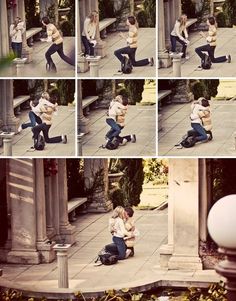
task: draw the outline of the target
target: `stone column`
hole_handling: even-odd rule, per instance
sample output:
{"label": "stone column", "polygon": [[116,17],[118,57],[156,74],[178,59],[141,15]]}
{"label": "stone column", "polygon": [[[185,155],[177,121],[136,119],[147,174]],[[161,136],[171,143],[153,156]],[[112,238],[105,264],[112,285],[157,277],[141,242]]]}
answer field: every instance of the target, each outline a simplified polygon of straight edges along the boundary
{"label": "stone column", "polygon": [[54,214],[53,209],[52,188],[52,180],[50,176],[46,176],[48,177],[45,177],[45,190],[46,208],[46,228],[47,236],[51,239],[53,239],[56,233],[53,222],[53,218]]}
{"label": "stone column", "polygon": [[174,237],[174,222],[173,224],[174,218],[174,190],[175,186],[174,179],[174,160],[169,158],[168,184],[168,243],[160,247],[160,266],[163,268],[167,268],[169,260],[173,253]]}
{"label": "stone column", "polygon": [[[55,175],[51,175],[51,183],[52,187],[51,188],[52,197],[53,203],[52,201],[53,215],[53,226],[55,230],[55,233],[54,240],[59,241],[64,238],[60,236],[60,229],[59,204],[59,190],[58,177],[58,173]],[[58,159],[55,159],[57,165],[58,167]]]}
{"label": "stone column", "polygon": [[107,159],[84,159],[84,170],[85,184],[86,188],[91,190],[90,196],[89,194],[88,199],[91,202],[88,208],[87,212],[109,212],[112,208],[112,204],[108,197],[108,163]]}
{"label": "stone column", "polygon": [[66,159],[58,159],[58,176],[59,198],[58,200],[59,204],[59,217],[60,235],[65,241],[66,243],[73,244],[75,243],[75,236],[76,228],[69,223],[68,218],[68,203],[67,182],[67,174],[66,163]]}
{"label": "stone column", "polygon": [[173,194],[172,198],[173,202],[173,253],[168,262],[168,269],[185,269],[202,270],[202,263],[199,254],[199,164],[198,159],[184,159],[169,159],[174,161],[172,164],[173,168],[173,188],[172,192]]}
{"label": "stone column", "polygon": [[199,192],[200,196],[199,211],[199,215],[200,223],[199,221],[200,227],[200,240],[204,242],[206,242],[208,234],[207,225],[207,217],[209,212],[211,201],[211,188],[210,190],[211,184],[210,166],[209,161],[207,165],[207,159],[199,159],[199,187],[201,187],[200,191]]}
{"label": "stone column", "polygon": [[7,256],[7,261],[12,263],[27,264],[40,264],[40,258],[39,253],[36,248],[37,227],[36,222],[36,212],[35,189],[35,163],[33,159],[11,159],[9,162],[9,173],[7,187],[8,185],[8,197],[10,198],[11,206],[11,228],[12,238],[11,236],[12,244],[11,250]]}
{"label": "stone column", "polygon": [[[26,37],[26,31],[23,35],[22,48],[22,56],[23,58],[27,58],[27,63],[30,63],[33,59],[33,48],[28,47]],[[22,1],[18,1],[17,5],[18,11],[18,16],[21,17],[22,21],[26,22],[25,15],[25,5],[24,0],[20,0]]]}
{"label": "stone column", "polygon": [[171,66],[171,60],[165,46],[165,21],[163,17],[164,15],[164,0],[159,0],[158,3],[158,26],[159,24],[158,33],[158,60],[159,60],[158,64],[159,64],[158,68],[166,68],[170,66]]}
{"label": "stone column", "polygon": [[[95,51],[97,56],[101,56],[102,58],[106,56],[106,42],[101,40],[100,36],[99,25],[99,19],[98,17],[97,28],[95,38],[97,42],[97,45],[95,47]],[[94,10],[98,12],[99,11],[98,6],[98,0],[90,0],[91,2],[91,7],[92,11]]]}
{"label": "stone column", "polygon": [[78,123],[77,121],[78,126],[77,133],[79,134],[83,133],[85,134],[89,133],[89,125],[90,127],[89,120],[83,115],[82,102],[82,89],[81,80],[78,80],[77,83],[78,83],[77,88],[77,93],[78,97],[77,102],[78,100],[78,107],[77,105],[78,111]]}
{"label": "stone column", "polygon": [[176,88],[175,89],[176,93],[172,96],[172,103],[186,103],[190,102],[194,100],[194,97],[192,92],[190,92],[189,80],[177,80]]}
{"label": "stone column", "polygon": [[58,244],[54,246],[54,249],[57,253],[58,274],[58,288],[69,288],[69,284],[68,267],[68,251],[70,247],[70,245],[69,244],[61,245],[63,244]]}
{"label": "stone column", "polygon": [[19,125],[19,119],[15,117],[14,113],[13,102],[13,80],[1,80],[0,83],[0,88],[1,100],[4,106],[0,109],[3,110],[3,124],[6,128],[9,131],[16,132]]}
{"label": "stone column", "polygon": [[53,248],[54,243],[49,240],[47,236],[46,229],[46,212],[45,189],[45,183],[43,159],[35,159],[35,176],[34,174],[35,181],[35,195],[36,209],[37,231],[37,249],[40,254],[40,259],[41,263],[47,263],[52,261],[56,258]]}
{"label": "stone column", "polygon": [[7,17],[7,10],[6,1],[0,1],[0,28],[3,29],[5,29],[0,31],[0,58],[5,57],[9,52],[9,36],[8,32],[9,32],[8,28],[9,28]]}

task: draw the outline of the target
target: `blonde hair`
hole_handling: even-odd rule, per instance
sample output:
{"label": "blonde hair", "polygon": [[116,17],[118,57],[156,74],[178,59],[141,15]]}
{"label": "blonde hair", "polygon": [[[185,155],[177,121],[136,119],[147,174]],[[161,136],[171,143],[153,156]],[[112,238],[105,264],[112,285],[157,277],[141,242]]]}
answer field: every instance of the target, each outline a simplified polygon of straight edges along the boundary
{"label": "blonde hair", "polygon": [[123,207],[121,206],[117,206],[114,210],[112,216],[112,218],[116,218],[119,217],[123,219],[124,217],[124,211],[125,211]]}
{"label": "blonde hair", "polygon": [[50,98],[50,97],[49,93],[45,91],[45,92],[42,93],[41,97],[46,99],[49,100]]}
{"label": "blonde hair", "polygon": [[178,21],[180,22],[180,26],[186,26],[187,16],[186,14],[182,14],[179,18]]}
{"label": "blonde hair", "polygon": [[99,16],[98,15],[98,12],[94,10],[94,11],[91,12],[89,16],[90,22],[93,23],[94,22],[95,24],[94,20],[95,22],[95,17]]}
{"label": "blonde hair", "polygon": [[120,103],[122,103],[123,97],[122,99],[122,95],[117,95],[114,100]]}

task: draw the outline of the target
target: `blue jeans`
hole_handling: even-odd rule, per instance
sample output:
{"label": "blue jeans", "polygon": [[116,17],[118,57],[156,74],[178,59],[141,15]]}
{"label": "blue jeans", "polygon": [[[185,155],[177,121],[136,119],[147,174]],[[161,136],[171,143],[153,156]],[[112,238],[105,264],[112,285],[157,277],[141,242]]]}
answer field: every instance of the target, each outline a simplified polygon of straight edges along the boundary
{"label": "blue jeans", "polygon": [[124,64],[125,59],[123,55],[123,54],[127,54],[128,55],[130,60],[131,60],[132,66],[138,67],[139,66],[144,66],[149,64],[149,60],[147,59],[148,58],[137,61],[136,62],[135,55],[137,48],[131,48],[128,46],[117,50],[115,50],[114,55],[118,58],[122,65],[123,64]]}
{"label": "blue jeans", "polygon": [[127,248],[123,238],[118,238],[120,237],[113,236],[113,238],[112,238],[114,243],[117,247],[118,253],[118,260],[122,260],[125,259],[126,255],[126,250]]}
{"label": "blue jeans", "polygon": [[29,115],[30,122],[28,123],[24,123],[21,125],[23,130],[24,129],[25,129],[29,127],[33,127],[37,124],[35,123],[39,124],[43,123],[42,122],[41,118],[38,116],[32,111],[30,111],[28,115]]}
{"label": "blue jeans", "polygon": [[223,56],[215,58],[214,56],[215,48],[217,46],[211,46],[208,44],[201,46],[196,48],[195,51],[202,60],[204,59],[205,54],[202,52],[207,52],[213,64],[214,63],[219,63],[228,61],[226,56]]}
{"label": "blue jeans", "polygon": [[17,58],[21,58],[22,54],[22,42],[20,43],[12,42],[11,45],[12,49],[14,53]]}
{"label": "blue jeans", "polygon": [[63,42],[59,44],[52,44],[49,48],[45,54],[45,55],[47,62],[49,65],[50,66],[54,65],[54,63],[51,57],[56,51],[58,54],[61,58],[63,60],[67,63],[73,66],[75,65],[72,59],[71,59],[64,54],[63,46]]}
{"label": "blue jeans", "polygon": [[186,54],[187,44],[177,36],[172,36],[172,35],[170,36],[171,40],[171,50],[172,52],[176,52],[176,42],[179,42],[182,46],[182,51],[183,53],[182,58],[185,58],[186,56]]}
{"label": "blue jeans", "polygon": [[106,137],[110,140],[114,137],[119,136],[120,132],[121,134],[121,129],[119,125],[115,122],[115,120],[111,118],[107,118],[106,120],[107,124],[112,128],[107,132]]}
{"label": "blue jeans", "polygon": [[94,56],[94,48],[93,44],[91,44],[87,38],[85,38],[87,37],[82,35],[82,41],[85,49],[85,53],[83,54],[87,55]]}
{"label": "blue jeans", "polygon": [[196,141],[203,141],[208,139],[208,137],[205,130],[201,124],[197,123],[191,123],[191,126],[198,134],[197,138],[196,136]]}

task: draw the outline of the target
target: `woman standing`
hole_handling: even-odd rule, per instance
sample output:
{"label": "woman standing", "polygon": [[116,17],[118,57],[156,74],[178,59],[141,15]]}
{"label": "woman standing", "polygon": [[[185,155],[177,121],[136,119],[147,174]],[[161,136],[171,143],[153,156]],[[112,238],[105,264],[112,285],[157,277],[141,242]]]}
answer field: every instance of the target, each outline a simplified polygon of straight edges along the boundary
{"label": "woman standing", "polygon": [[53,61],[51,56],[56,52],[58,53],[58,54],[61,58],[63,60],[67,63],[73,66],[75,66],[73,60],[64,54],[63,45],[63,39],[59,31],[54,24],[50,23],[50,21],[48,17],[43,17],[42,19],[42,23],[45,27],[46,25],[48,39],[41,39],[41,41],[52,42],[54,43],[49,47],[49,48],[45,54],[45,55],[47,62],[46,68],[48,71],[57,72],[56,66]]}
{"label": "woman standing", "polygon": [[187,18],[188,17],[184,14],[183,13],[177,21],[176,21],[173,29],[170,36],[171,42],[171,51],[172,53],[176,52],[176,42],[180,43],[182,46],[182,58],[184,58],[189,59],[189,58],[186,54],[187,45],[189,44],[188,38],[188,34],[186,26]]}
{"label": "woman standing", "polygon": [[17,58],[21,58],[22,54],[22,43],[23,33],[24,33],[26,29],[25,28],[24,22],[22,22],[20,17],[17,17],[14,22],[14,23],[10,25],[10,29],[11,45],[13,51],[16,57]]}
{"label": "woman standing", "polygon": [[126,47],[115,50],[114,55],[118,58],[122,65],[124,65],[126,57],[125,58],[124,54],[127,54],[132,64],[132,66],[138,67],[139,66],[144,66],[148,65],[152,66],[154,65],[154,61],[153,57],[140,60],[136,61],[135,54],[136,56],[138,37],[138,30],[136,20],[134,16],[129,16],[127,19],[126,23],[129,28],[128,37],[127,37],[122,33],[119,34],[122,38],[126,40],[127,44],[127,46]]}
{"label": "woman standing", "polygon": [[[204,45],[196,48],[195,51],[202,61],[204,60],[205,54],[204,52],[207,52],[210,58],[212,63],[217,63],[226,62],[226,60],[229,64],[231,61],[231,56],[229,55],[215,58],[214,54],[215,52],[217,36],[217,31],[215,18],[211,16],[212,17],[208,17],[207,24],[209,27],[208,31],[208,35],[200,31],[200,35],[206,39],[207,44]],[[202,66],[198,66],[196,70],[202,70]]]}
{"label": "woman standing", "polygon": [[84,22],[84,25],[82,33],[82,40],[85,50],[84,55],[93,56],[94,56],[94,48],[96,44],[96,40],[95,39],[97,27],[98,17],[98,13],[97,11],[93,11],[88,17],[87,16]]}

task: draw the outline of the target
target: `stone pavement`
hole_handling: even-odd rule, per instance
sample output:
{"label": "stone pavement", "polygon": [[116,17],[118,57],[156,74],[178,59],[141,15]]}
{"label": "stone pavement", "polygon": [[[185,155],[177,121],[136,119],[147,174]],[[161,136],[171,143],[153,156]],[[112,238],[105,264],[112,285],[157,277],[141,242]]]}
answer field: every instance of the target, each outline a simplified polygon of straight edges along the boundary
{"label": "stone pavement", "polygon": [[235,141],[234,134],[236,131],[236,103],[229,101],[211,101],[211,105],[213,129],[213,140],[206,143],[198,143],[192,148],[188,148],[177,149],[174,145],[180,141],[185,133],[191,128],[189,116],[190,114],[190,103],[186,104],[173,104],[163,107],[161,111],[162,117],[163,130],[158,134],[158,154],[161,156],[214,156],[236,156]]}
{"label": "stone pavement", "polygon": [[[67,144],[60,143],[56,144],[46,144],[44,151],[38,151],[30,152],[29,150],[33,143],[32,137],[32,133],[30,128],[23,130],[18,134],[13,137],[13,156],[19,157],[20,156],[25,156],[30,157],[41,156],[45,157],[50,156],[67,156],[67,157],[76,155],[75,146],[75,106],[58,106],[58,114],[53,116],[53,124],[49,132],[49,137],[57,136],[63,134],[67,134],[68,141]],[[28,110],[25,110],[20,113],[19,117],[21,123],[28,122]],[[0,156],[3,156],[3,147],[0,147]]]}
{"label": "stone pavement", "polygon": [[129,142],[124,146],[120,146],[115,150],[111,150],[100,148],[101,145],[105,143],[105,135],[109,129],[109,127],[106,123],[106,110],[95,110],[91,111],[89,116],[85,116],[90,119],[90,133],[84,136],[82,140],[82,148],[83,156],[156,156],[156,105],[149,106],[135,105],[134,106],[130,105],[128,109],[126,120],[126,126],[122,131],[121,136],[132,134],[136,134],[137,139],[136,143]]}
{"label": "stone pavement", "polygon": [[[17,74],[16,67],[13,63],[10,67],[4,69],[0,74],[0,77],[57,77],[55,78],[61,77],[65,78],[66,77],[75,77],[75,67],[68,64],[61,59],[57,53],[53,54],[52,58],[55,63],[57,67],[57,73],[52,73],[46,72],[45,68],[46,64],[45,54],[48,48],[50,47],[51,43],[43,42],[39,41],[34,43],[33,50],[33,61],[30,63],[23,66]],[[67,56],[72,57],[75,55],[75,37],[64,37],[63,48],[64,48],[64,52]]]}
{"label": "stone pavement", "polygon": [[[198,32],[194,32],[190,33],[190,45],[188,48],[188,54],[191,58],[188,60],[182,60],[181,69],[182,77],[198,77],[232,77],[236,76],[236,65],[235,48],[234,46],[236,42],[236,28],[218,28],[217,39],[217,44],[215,52],[215,57],[231,54],[232,60],[230,64],[226,62],[224,63],[216,63],[212,64],[212,68],[208,70],[196,71],[196,67],[200,65],[200,59],[195,52],[195,48],[206,44],[205,39],[201,38]],[[158,70],[159,77],[173,77],[172,67],[167,68],[163,68]]]}
{"label": "stone pavement", "polygon": [[214,271],[172,271],[162,270],[159,265],[159,249],[162,244],[167,242],[167,209],[163,211],[151,210],[153,211],[135,210],[135,216],[136,226],[140,233],[135,246],[135,256],[126,260],[117,262],[119,264],[108,266],[94,266],[94,261],[97,257],[97,253],[107,244],[111,242],[111,236],[107,229],[108,221],[111,213],[90,213],[78,216],[78,219],[72,224],[77,227],[76,244],[71,247],[69,253],[69,285],[70,289],[57,289],[57,266],[56,262],[48,264],[32,265],[26,265],[0,264],[0,266],[3,270],[3,275],[0,279],[0,286],[9,286],[23,290],[40,292],[46,296],[49,291],[54,292],[54,296],[58,293],[72,293],[79,290],[84,293],[89,292],[102,292],[108,289],[137,288],[141,290],[152,288],[159,285],[167,285],[169,286],[178,285],[182,286],[191,285],[207,286],[209,282],[217,282],[219,278]]}
{"label": "stone pavement", "polygon": [[[114,51],[118,49],[126,46],[126,42],[122,38],[118,36],[118,32],[114,33],[109,33],[105,40],[104,40],[107,44],[107,56],[101,59],[100,64],[99,73],[99,77],[115,77],[119,78],[136,77],[147,78],[156,76],[156,67],[148,65],[143,67],[134,67],[132,74],[120,74],[116,72],[120,69],[120,63],[118,59],[114,55]],[[139,28],[138,41],[138,48],[136,52],[136,60],[152,57],[156,58],[156,28]],[[89,71],[87,72],[78,74],[79,77],[89,77]],[[124,33],[127,34],[127,32]]]}

